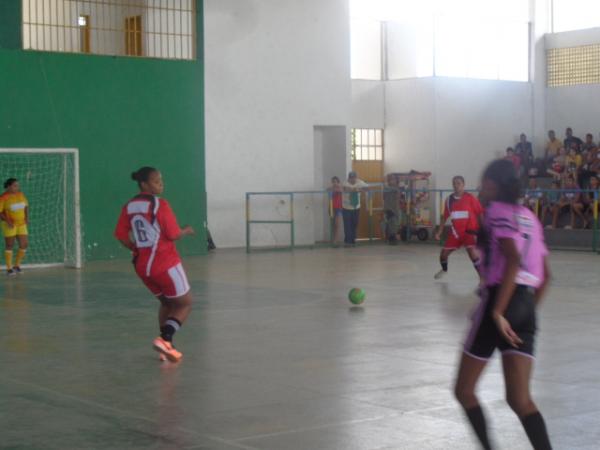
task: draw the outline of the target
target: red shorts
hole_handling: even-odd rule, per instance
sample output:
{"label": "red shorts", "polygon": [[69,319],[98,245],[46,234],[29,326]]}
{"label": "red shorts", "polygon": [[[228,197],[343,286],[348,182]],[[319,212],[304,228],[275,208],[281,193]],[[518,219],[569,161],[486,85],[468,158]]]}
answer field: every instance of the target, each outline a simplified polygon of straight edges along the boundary
{"label": "red shorts", "polygon": [[466,233],[459,234],[458,237],[451,231],[448,234],[444,247],[444,249],[449,250],[454,250],[458,249],[462,247],[467,247],[467,248],[476,246],[476,237],[474,234]]}
{"label": "red shorts", "polygon": [[190,289],[186,274],[180,262],[165,272],[161,273],[161,274],[148,277],[146,276],[139,276],[148,289],[157,297],[162,296],[169,298],[175,298],[180,297],[188,293]]}

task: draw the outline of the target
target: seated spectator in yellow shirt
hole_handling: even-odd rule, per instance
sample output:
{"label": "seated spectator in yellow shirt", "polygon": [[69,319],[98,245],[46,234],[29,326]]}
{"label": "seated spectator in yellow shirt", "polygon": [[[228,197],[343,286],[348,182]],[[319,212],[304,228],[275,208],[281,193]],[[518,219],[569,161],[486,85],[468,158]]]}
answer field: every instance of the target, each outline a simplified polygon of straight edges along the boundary
{"label": "seated spectator in yellow shirt", "polygon": [[554,130],[550,130],[548,133],[549,140],[546,145],[545,155],[545,159],[551,162],[555,157],[559,155],[559,151],[563,144],[560,139],[556,138]]}

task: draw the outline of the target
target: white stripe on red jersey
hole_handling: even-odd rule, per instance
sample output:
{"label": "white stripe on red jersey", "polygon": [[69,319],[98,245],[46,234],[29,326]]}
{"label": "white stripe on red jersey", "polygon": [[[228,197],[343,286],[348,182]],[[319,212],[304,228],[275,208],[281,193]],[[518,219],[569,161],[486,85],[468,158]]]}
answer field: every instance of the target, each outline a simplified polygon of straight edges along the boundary
{"label": "white stripe on red jersey", "polygon": [[129,201],[122,209],[115,232],[117,239],[125,241],[131,239],[135,247],[134,256],[137,274],[150,277],[154,274],[164,273],[181,262],[173,241],[179,238],[181,231],[168,202],[150,194],[140,194]]}

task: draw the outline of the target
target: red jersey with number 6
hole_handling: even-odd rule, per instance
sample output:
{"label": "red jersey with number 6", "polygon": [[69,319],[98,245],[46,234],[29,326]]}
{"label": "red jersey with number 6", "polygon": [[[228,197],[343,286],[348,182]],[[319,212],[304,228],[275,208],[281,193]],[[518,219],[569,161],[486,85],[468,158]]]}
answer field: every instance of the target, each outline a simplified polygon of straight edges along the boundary
{"label": "red jersey with number 6", "polygon": [[450,217],[452,232],[457,238],[469,231],[473,232],[479,229],[478,217],[483,214],[483,209],[478,199],[474,196],[465,192],[462,196],[458,198],[453,194],[446,198],[443,217],[445,223]]}
{"label": "red jersey with number 6", "polygon": [[181,262],[174,241],[180,236],[181,231],[176,218],[169,204],[166,200],[147,193],[141,193],[130,200],[122,209],[115,231],[115,237],[120,240],[131,240],[135,246],[134,257],[135,268],[139,276],[146,277],[151,277],[162,274]]}

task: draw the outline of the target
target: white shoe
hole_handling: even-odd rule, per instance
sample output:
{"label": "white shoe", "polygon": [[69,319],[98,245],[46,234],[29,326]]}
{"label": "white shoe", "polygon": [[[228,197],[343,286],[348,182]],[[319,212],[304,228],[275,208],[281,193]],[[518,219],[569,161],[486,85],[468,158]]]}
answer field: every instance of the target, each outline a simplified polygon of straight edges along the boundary
{"label": "white shoe", "polygon": [[551,225],[546,225],[545,229],[550,230],[554,229],[555,228]]}
{"label": "white shoe", "polygon": [[567,230],[571,230],[573,228],[569,225],[568,225],[563,228],[563,229]]}
{"label": "white shoe", "polygon": [[443,278],[447,273],[446,271],[442,270],[441,270],[434,275],[434,279],[438,280]]}

